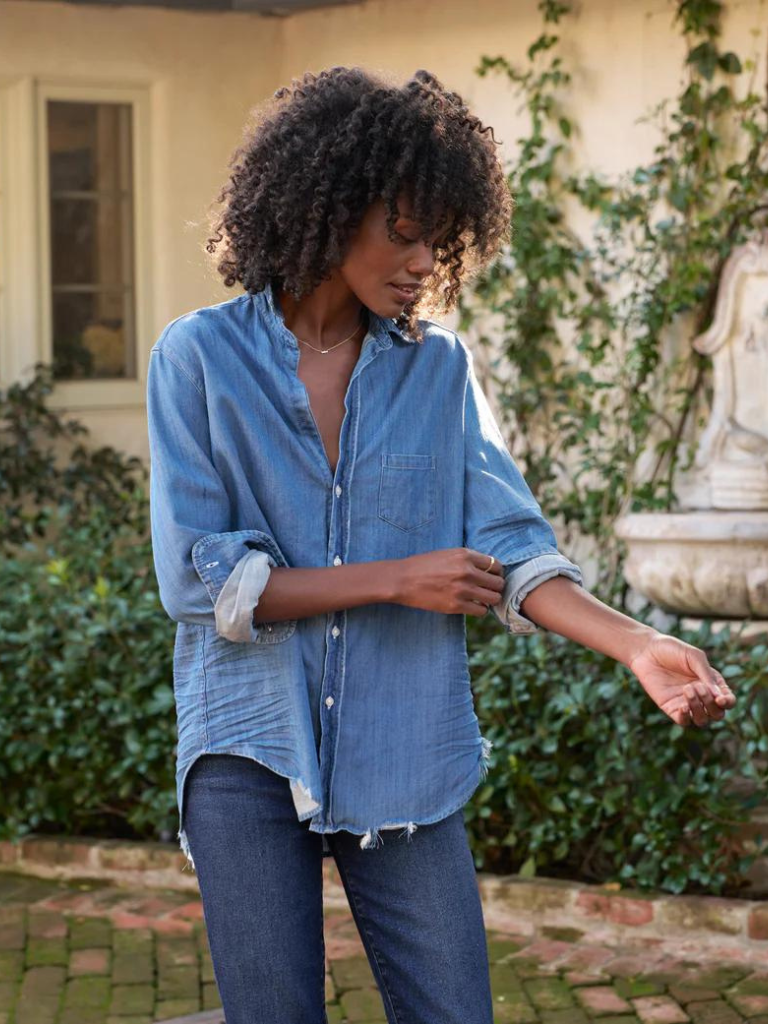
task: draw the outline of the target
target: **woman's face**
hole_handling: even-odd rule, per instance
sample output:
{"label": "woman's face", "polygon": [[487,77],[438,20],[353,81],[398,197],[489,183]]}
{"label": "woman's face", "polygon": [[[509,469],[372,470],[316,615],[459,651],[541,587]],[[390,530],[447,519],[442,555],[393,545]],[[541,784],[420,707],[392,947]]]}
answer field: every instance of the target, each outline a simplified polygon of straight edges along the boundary
{"label": "woman's face", "polygon": [[[446,236],[451,226],[451,219],[429,239],[422,239],[419,225],[409,216],[413,209],[404,193],[397,199],[398,215],[394,227],[400,238],[392,242],[388,236],[384,201],[380,198],[368,208],[354,236],[344,263],[339,268],[339,275],[364,306],[383,316],[396,317],[402,313],[404,307],[416,298],[421,285],[432,274],[434,267],[434,245]],[[397,286],[403,286],[406,290],[399,290]]]}

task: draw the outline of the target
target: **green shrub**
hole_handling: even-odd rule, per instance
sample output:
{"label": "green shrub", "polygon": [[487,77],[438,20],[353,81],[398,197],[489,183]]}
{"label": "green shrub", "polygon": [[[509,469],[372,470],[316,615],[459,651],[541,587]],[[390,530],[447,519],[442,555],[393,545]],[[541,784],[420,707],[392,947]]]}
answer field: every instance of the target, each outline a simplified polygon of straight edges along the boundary
{"label": "green shrub", "polygon": [[38,364],[35,379],[27,386],[13,385],[0,400],[0,629],[0,839],[16,838],[29,832],[128,837],[170,837],[175,824],[174,756],[175,726],[172,679],[173,625],[160,605],[151,557],[148,525],[147,472],[141,461],[107,447],[91,448],[77,440],[89,434],[84,426],[44,407],[52,385],[50,370]]}
{"label": "green shrub", "polygon": [[765,800],[768,792],[768,689],[765,685],[766,643],[742,644],[705,626],[697,633],[676,628],[667,631],[701,648],[737,693],[737,704],[724,719],[705,728],[680,728],[655,706],[633,674],[621,664],[548,631],[528,636],[498,633],[468,637],[476,706],[484,735],[494,743],[488,777],[465,812],[477,866],[488,870],[552,876],[680,892],[736,893],[755,855],[745,853],[738,835],[753,808]]}

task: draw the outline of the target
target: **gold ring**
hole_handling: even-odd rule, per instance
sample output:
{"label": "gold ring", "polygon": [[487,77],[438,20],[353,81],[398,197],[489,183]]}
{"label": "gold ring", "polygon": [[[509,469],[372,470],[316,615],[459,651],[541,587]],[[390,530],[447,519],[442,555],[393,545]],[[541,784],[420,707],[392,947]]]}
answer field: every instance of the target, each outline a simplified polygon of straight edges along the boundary
{"label": "gold ring", "polygon": [[490,571],[495,563],[495,561],[496,561],[494,556],[490,556],[491,560],[489,565],[486,570],[486,571]]}

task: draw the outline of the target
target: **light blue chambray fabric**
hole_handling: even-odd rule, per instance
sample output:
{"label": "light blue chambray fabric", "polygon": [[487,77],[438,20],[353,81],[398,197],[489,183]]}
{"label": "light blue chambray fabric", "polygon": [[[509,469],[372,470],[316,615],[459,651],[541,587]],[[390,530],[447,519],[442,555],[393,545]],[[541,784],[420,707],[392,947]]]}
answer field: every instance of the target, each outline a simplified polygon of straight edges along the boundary
{"label": "light blue chambray fabric", "polygon": [[470,688],[465,617],[379,602],[301,619],[254,624],[252,614],[273,567],[322,567],[397,558],[463,545],[497,557],[505,575],[503,603],[490,609],[507,632],[532,633],[538,628],[518,610],[527,593],[545,579],[561,573],[583,586],[581,569],[557,550],[556,537],[508,450],[475,373],[471,351],[455,332],[426,320],[424,343],[418,344],[388,319],[369,311],[368,330],[347,389],[337,469],[332,472],[299,374],[299,349],[270,287],[179,316],[167,325],[151,350],[147,386],[153,555],[162,606],[177,624],[173,664],[178,734],[176,770],[180,846],[192,865],[183,819],[184,780],[194,760],[203,753],[231,753],[253,758],[289,780],[296,812],[318,834],[344,829],[361,836],[363,848],[383,842],[379,831],[439,821],[465,803],[487,771],[490,743],[481,735]]}

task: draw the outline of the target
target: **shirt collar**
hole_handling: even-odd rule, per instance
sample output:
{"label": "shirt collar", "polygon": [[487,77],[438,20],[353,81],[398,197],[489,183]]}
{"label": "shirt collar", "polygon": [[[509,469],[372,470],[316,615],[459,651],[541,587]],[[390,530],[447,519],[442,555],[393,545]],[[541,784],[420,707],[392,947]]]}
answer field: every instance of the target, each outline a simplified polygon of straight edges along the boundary
{"label": "shirt collar", "polygon": [[[416,344],[415,340],[397,325],[393,318],[385,317],[368,310],[370,321],[371,332],[382,338],[388,340],[393,336],[398,338],[407,343]],[[256,293],[256,297],[267,312],[268,318],[276,320],[280,326],[284,328],[284,321],[275,299],[272,282],[270,280],[261,293]]]}

